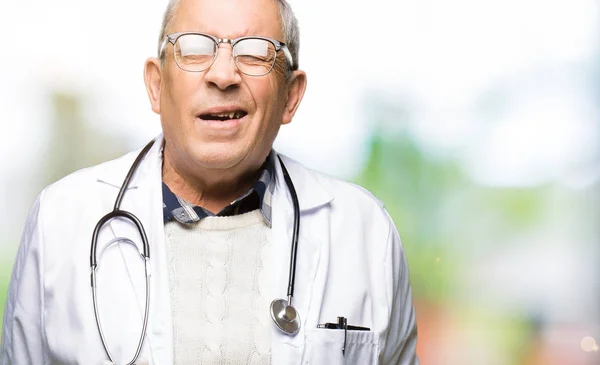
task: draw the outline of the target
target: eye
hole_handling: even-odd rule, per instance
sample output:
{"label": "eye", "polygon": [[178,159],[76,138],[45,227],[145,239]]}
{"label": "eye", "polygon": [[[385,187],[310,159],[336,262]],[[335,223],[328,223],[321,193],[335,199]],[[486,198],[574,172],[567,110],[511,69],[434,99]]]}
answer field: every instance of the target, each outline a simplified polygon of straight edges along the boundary
{"label": "eye", "polygon": [[236,58],[238,62],[249,63],[247,64],[258,63],[269,63],[273,60],[267,56],[252,55],[246,54],[248,55],[237,55]]}
{"label": "eye", "polygon": [[241,40],[236,43],[233,49],[233,53],[234,59],[238,68],[242,73],[253,76],[257,76],[264,75],[270,72],[275,62],[277,52],[276,52],[274,44],[269,40],[257,38],[247,38]]}

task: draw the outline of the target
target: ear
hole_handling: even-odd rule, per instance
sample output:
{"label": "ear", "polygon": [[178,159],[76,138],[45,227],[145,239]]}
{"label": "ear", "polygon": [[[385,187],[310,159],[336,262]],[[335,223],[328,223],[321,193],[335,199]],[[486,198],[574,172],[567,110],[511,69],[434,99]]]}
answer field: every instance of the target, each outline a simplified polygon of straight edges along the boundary
{"label": "ear", "polygon": [[147,91],[150,101],[152,109],[155,113],[160,114],[160,105],[161,85],[162,71],[159,59],[155,58],[148,58],[145,63],[144,72],[144,79]]}
{"label": "ear", "polygon": [[298,70],[293,72],[293,74],[287,84],[287,100],[284,111],[282,120],[282,124],[286,124],[290,123],[298,108],[305,92],[307,83],[306,74],[304,71]]}

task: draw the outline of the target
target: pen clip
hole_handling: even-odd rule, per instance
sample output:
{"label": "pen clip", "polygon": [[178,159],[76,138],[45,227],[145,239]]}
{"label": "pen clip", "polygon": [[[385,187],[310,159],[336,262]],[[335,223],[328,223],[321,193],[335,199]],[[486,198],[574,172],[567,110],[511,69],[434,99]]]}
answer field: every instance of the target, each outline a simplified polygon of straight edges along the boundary
{"label": "pen clip", "polygon": [[343,317],[338,317],[338,325],[342,328],[344,329],[344,341],[342,349],[342,353],[344,357],[345,356],[345,352],[347,341],[347,318]]}

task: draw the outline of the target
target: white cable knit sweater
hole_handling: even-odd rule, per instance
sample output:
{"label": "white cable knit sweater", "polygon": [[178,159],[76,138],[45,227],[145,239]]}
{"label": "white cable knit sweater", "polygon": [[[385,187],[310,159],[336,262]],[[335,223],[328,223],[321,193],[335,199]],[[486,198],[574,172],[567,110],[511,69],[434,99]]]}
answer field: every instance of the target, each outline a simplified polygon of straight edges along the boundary
{"label": "white cable knit sweater", "polygon": [[271,233],[258,209],[244,214],[228,217],[208,217],[195,224],[187,225],[172,221],[165,225],[166,241],[169,263],[169,271],[174,333],[174,364],[179,365],[195,364],[246,365],[270,364],[270,331],[271,321],[269,313],[270,300],[264,294],[268,280],[266,276]]}

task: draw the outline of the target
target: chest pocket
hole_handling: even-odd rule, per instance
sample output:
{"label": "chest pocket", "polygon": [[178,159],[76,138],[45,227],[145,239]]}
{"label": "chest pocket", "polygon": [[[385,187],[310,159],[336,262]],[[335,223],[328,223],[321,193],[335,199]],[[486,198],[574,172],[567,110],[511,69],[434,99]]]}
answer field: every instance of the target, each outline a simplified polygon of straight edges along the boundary
{"label": "chest pocket", "polygon": [[378,364],[379,335],[375,332],[369,331],[347,331],[345,354],[341,353],[344,345],[344,331],[332,329],[313,329],[306,332],[306,338],[307,364],[314,365],[336,365],[347,364],[374,365]]}

